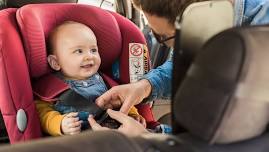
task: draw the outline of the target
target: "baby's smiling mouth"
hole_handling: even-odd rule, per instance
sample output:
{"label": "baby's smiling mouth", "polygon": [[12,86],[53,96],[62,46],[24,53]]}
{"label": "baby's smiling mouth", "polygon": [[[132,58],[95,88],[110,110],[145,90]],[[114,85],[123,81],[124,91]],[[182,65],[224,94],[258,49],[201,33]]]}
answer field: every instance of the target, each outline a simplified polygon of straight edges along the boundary
{"label": "baby's smiling mouth", "polygon": [[95,65],[91,63],[89,64],[81,65],[82,68],[90,68],[94,66]]}

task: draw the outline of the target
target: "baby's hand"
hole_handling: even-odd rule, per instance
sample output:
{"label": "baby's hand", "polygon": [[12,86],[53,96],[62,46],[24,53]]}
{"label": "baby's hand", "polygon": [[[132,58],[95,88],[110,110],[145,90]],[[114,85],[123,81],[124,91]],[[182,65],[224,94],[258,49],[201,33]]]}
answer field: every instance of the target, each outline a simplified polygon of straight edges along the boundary
{"label": "baby's hand", "polygon": [[137,121],[141,124],[146,128],[146,120],[144,119],[145,118],[140,115],[128,115]]}
{"label": "baby's hand", "polygon": [[79,121],[79,118],[77,117],[78,113],[72,112],[64,116],[64,117],[61,123],[61,130],[64,135],[70,135],[77,134],[81,132],[81,125],[82,121]]}

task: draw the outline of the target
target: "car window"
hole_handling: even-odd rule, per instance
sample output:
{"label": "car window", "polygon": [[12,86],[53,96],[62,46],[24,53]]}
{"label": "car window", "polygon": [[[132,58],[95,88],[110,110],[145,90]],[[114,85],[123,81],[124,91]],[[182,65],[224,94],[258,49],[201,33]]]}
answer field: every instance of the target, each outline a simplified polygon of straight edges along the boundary
{"label": "car window", "polygon": [[78,0],[78,3],[83,4],[87,4],[95,6],[100,7],[107,10],[114,11],[115,13],[116,9],[115,4],[115,0]]}

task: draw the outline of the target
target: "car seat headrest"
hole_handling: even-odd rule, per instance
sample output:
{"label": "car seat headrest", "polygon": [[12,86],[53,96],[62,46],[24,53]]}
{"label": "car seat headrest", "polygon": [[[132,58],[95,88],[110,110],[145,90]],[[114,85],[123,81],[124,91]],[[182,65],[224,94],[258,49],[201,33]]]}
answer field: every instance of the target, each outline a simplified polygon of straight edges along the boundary
{"label": "car seat headrest", "polygon": [[6,5],[9,7],[13,7],[18,8],[28,4],[46,3],[77,3],[78,0],[6,0]]}
{"label": "car seat headrest", "polygon": [[173,66],[174,71],[175,69],[179,73],[173,73],[173,77],[179,78],[175,81],[173,79],[173,83],[172,94],[174,95],[177,89],[180,85],[182,81],[194,58],[206,41],[207,41],[215,35],[233,26],[234,16],[232,3],[227,0],[220,0],[218,1],[208,1],[196,2],[189,5],[184,11],[182,15],[178,17],[175,23],[177,34],[175,41],[176,42],[174,48],[176,50],[182,50],[180,51],[174,51],[175,56],[174,60],[180,60],[177,66]]}
{"label": "car seat headrest", "polygon": [[233,7],[230,1],[226,0],[220,0],[218,1],[209,1],[197,2],[190,5],[185,9],[182,15],[181,24],[181,48],[190,51],[191,54],[195,55],[197,51],[201,48],[206,41],[218,33],[232,27],[234,19],[234,14]]}
{"label": "car seat headrest", "polygon": [[93,6],[88,5],[72,4],[30,4],[32,5],[27,5],[21,8],[17,11],[17,18],[21,31],[25,49],[26,58],[29,66],[30,72],[31,77],[38,77],[45,74],[50,72],[50,69],[47,63],[46,42],[49,32],[56,26],[61,23],[65,21],[70,20],[82,23],[90,27],[93,31],[96,36],[99,49],[100,55],[102,59],[101,69],[110,68],[111,65],[116,59],[120,54],[122,49],[122,38],[120,29],[118,23],[112,14],[109,12]]}
{"label": "car seat headrest", "polygon": [[[269,82],[269,71],[268,67],[269,61],[269,45],[268,40],[269,30],[269,26],[258,26],[256,27],[236,28],[225,31],[210,39],[202,48],[197,55],[186,76],[181,85],[176,92],[173,101],[174,121],[179,125],[174,127],[183,127],[191,133],[211,143],[229,143],[248,139],[259,135],[264,132],[269,120],[269,85],[266,83]],[[177,64],[176,60],[173,64]]]}

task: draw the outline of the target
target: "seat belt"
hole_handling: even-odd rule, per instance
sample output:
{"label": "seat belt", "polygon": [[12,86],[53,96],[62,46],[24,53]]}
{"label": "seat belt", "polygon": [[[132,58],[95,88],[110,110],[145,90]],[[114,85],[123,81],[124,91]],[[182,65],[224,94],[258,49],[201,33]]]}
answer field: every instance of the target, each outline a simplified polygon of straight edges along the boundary
{"label": "seat belt", "polygon": [[[62,80],[53,74],[47,74],[49,75],[44,75],[41,79],[37,80],[33,83],[33,87],[35,95],[39,97],[42,100],[49,102],[61,102],[62,105],[73,107],[79,111],[83,111],[88,112],[93,115],[95,119],[100,125],[111,128],[117,128],[121,125],[115,120],[111,119],[108,115],[105,110],[97,106],[94,102],[90,102],[85,98],[73,90],[69,88],[68,84],[67,84]],[[116,84],[115,82],[108,78],[105,74],[101,74],[105,81],[109,86],[115,86]],[[50,84],[54,84],[53,86]]]}

